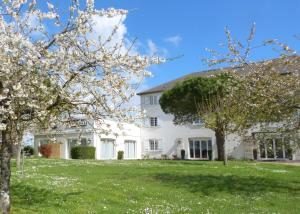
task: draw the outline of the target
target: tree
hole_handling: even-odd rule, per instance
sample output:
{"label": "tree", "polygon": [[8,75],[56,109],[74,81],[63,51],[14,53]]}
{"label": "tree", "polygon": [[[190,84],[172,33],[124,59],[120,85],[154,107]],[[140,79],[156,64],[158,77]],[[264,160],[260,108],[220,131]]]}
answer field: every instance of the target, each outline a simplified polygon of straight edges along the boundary
{"label": "tree", "polygon": [[205,126],[215,131],[216,140],[218,152],[218,160],[223,160],[225,165],[227,160],[225,152],[225,136],[230,129],[229,125],[231,121],[229,116],[228,118],[227,107],[223,98],[226,96],[231,77],[227,74],[219,74],[211,77],[194,77],[177,84],[171,89],[164,92],[159,101],[162,109],[165,113],[174,115],[174,123],[177,124],[191,123],[197,119],[201,118],[204,122]]}
{"label": "tree", "polygon": [[[226,98],[230,104],[234,123],[241,129],[246,129],[252,126],[256,125],[263,129],[268,129],[270,124],[277,123],[277,131],[294,134],[300,129],[300,116],[299,112],[300,106],[300,74],[299,70],[300,62],[300,57],[296,55],[296,51],[287,45],[278,41],[273,39],[262,42],[260,45],[252,46],[252,42],[254,38],[255,30],[255,25],[253,25],[246,42],[243,42],[233,39],[229,30],[225,29],[227,39],[226,50],[224,54],[214,50],[208,50],[212,55],[212,59],[204,60],[211,66],[223,64],[230,66],[231,75],[238,84],[232,84]],[[271,46],[279,53],[279,57],[275,59],[256,62],[251,61],[251,57],[256,49],[269,47]]]}
{"label": "tree", "polygon": [[85,4],[80,4],[78,0],[70,0],[67,15],[60,17],[60,14],[66,14],[65,8],[59,8],[48,2],[32,0],[5,0],[0,2],[0,116],[1,144],[0,152],[1,178],[0,190],[1,194],[1,208],[3,213],[10,213],[10,161],[12,153],[12,146],[22,134],[23,127],[28,123],[32,127],[46,129],[71,120],[74,115],[84,115],[103,123],[104,119],[112,118],[118,121],[134,121],[136,117],[136,109],[127,104],[130,98],[134,96],[137,85],[149,72],[145,69],[152,64],[157,64],[161,62],[160,58],[142,56],[131,50],[134,42],[128,44],[123,41],[113,42],[115,35],[118,31],[119,25],[116,25],[111,34],[106,37],[101,35],[94,36],[95,22],[98,17],[123,19],[128,11],[120,9],[95,9],[93,0],[87,0]]}
{"label": "tree", "polygon": [[[204,60],[211,66],[223,64],[230,67],[227,69],[231,71],[231,75],[237,84],[232,84],[229,88],[226,98],[232,117],[232,121],[239,130],[248,130],[256,127],[262,131],[261,135],[266,134],[265,138],[272,133],[281,133],[282,137],[289,139],[293,139],[294,142],[299,140],[300,118],[299,110],[300,108],[300,74],[299,70],[300,62],[300,57],[296,55],[296,51],[287,45],[274,39],[267,40],[258,45],[252,46],[255,32],[255,25],[253,25],[246,41],[242,42],[235,39],[231,36],[231,32],[226,28],[225,31],[227,38],[227,43],[222,47],[226,47],[226,51],[222,52],[214,50],[208,50],[213,56],[209,59]],[[258,62],[250,61],[254,51],[260,48],[266,48],[271,47],[279,53],[278,59],[266,60]],[[259,139],[253,139],[255,143]],[[295,147],[299,146],[296,142]]]}

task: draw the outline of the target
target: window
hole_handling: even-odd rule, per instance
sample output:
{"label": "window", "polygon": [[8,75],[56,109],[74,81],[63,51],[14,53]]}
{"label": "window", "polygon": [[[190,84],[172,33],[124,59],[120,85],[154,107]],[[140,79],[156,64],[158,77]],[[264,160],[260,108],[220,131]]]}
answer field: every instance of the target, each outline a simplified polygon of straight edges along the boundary
{"label": "window", "polygon": [[157,105],[158,103],[158,96],[154,95],[149,95],[151,96],[146,96],[144,99],[146,100],[144,101],[146,105]]}
{"label": "window", "polygon": [[157,139],[152,139],[150,140],[149,141],[149,146],[151,151],[155,151],[158,150],[158,143],[159,143]]}
{"label": "window", "polygon": [[89,146],[91,142],[91,140],[86,138],[74,139],[76,138],[72,139],[73,138],[69,139],[68,138],[68,142],[69,146]]}
{"label": "window", "polygon": [[157,105],[157,96],[150,96],[150,105]]}
{"label": "window", "polygon": [[212,142],[211,140],[201,139],[189,139],[189,146],[190,158],[201,159],[212,159]]}
{"label": "window", "polygon": [[198,118],[193,121],[193,125],[198,126],[199,126],[203,125],[203,121],[199,118]]}
{"label": "window", "polygon": [[101,156],[100,154],[101,159],[115,159],[115,153],[116,155],[115,146],[115,140],[113,139],[101,139],[101,151],[100,149]]}
{"label": "window", "polygon": [[136,141],[130,140],[125,140],[124,145],[125,146],[124,153],[124,158],[127,159],[135,159],[136,157]]}
{"label": "window", "polygon": [[85,138],[81,138],[80,142],[81,146],[87,146],[88,144],[87,139]]}
{"label": "window", "polygon": [[158,126],[158,121],[157,117],[150,117],[150,125],[151,127],[155,127]]}
{"label": "window", "polygon": [[49,142],[49,140],[47,139],[44,139],[40,140],[40,146],[46,144],[50,143]]}

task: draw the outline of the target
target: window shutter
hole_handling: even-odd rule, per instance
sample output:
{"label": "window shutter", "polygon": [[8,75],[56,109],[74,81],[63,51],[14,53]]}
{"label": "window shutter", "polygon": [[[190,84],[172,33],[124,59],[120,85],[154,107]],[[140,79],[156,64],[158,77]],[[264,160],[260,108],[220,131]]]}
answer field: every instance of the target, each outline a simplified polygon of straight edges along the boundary
{"label": "window shutter", "polygon": [[145,104],[145,97],[143,95],[141,98],[141,104]]}
{"label": "window shutter", "polygon": [[157,117],[157,126],[161,126],[162,125],[162,121],[160,117]]}
{"label": "window shutter", "polygon": [[144,99],[145,106],[146,105],[150,105],[150,97],[149,96],[145,96]]}
{"label": "window shutter", "polygon": [[158,149],[159,151],[163,151],[163,143],[162,139],[159,139],[158,142]]}
{"label": "window shutter", "polygon": [[151,127],[151,120],[148,116],[146,119],[145,117],[145,127]]}
{"label": "window shutter", "polygon": [[153,96],[154,101],[154,105],[157,105],[158,103],[157,96]]}
{"label": "window shutter", "polygon": [[149,151],[149,140],[144,140],[144,149],[145,151]]}

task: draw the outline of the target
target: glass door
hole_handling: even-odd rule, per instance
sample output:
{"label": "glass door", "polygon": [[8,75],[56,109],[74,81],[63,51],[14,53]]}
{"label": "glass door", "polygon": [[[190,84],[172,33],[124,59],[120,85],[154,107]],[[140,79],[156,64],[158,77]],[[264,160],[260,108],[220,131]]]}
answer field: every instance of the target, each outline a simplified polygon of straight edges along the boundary
{"label": "glass door", "polygon": [[189,140],[189,144],[190,158],[193,159],[209,159],[212,154],[212,145],[211,140],[205,140],[191,139]]}
{"label": "glass door", "polygon": [[101,159],[115,159],[115,149],[114,140],[112,139],[101,139]]}
{"label": "glass door", "polygon": [[73,146],[74,148],[77,144],[77,139],[70,139],[66,140],[68,141],[68,150],[69,158],[71,158],[71,150]]}
{"label": "glass door", "polygon": [[127,140],[129,141],[125,141],[125,153],[124,158],[127,159],[135,159],[136,157],[136,143],[135,141]]}
{"label": "glass door", "polygon": [[289,148],[289,143],[284,141],[285,140],[281,138],[277,138],[275,139],[268,139],[259,143],[260,155],[261,159],[284,159],[289,158],[287,153],[287,149],[285,148]]}

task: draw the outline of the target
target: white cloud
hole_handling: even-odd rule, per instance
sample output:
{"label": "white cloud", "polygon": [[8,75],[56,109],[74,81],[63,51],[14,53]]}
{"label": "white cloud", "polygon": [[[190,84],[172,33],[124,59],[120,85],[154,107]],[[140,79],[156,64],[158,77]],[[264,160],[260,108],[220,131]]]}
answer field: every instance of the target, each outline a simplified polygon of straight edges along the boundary
{"label": "white cloud", "polygon": [[182,41],[183,40],[181,36],[177,35],[175,36],[169,37],[164,40],[164,41],[172,44],[176,46],[178,46]]}
{"label": "white cloud", "polygon": [[148,40],[147,43],[148,49],[148,53],[150,56],[155,55],[156,55],[158,50],[157,46],[152,40]]}
{"label": "white cloud", "polygon": [[105,43],[111,36],[110,41],[105,44],[107,48],[113,47],[117,44],[122,44],[121,52],[119,53],[127,53],[127,52],[130,46],[130,53],[133,54],[137,54],[138,52],[137,48],[138,44],[134,44],[132,48],[132,41],[128,38],[127,33],[127,28],[125,24],[126,16],[127,15],[110,17],[98,16],[94,15],[92,19],[93,27],[93,32],[90,36],[90,38],[96,40],[97,42],[99,38],[101,43]]}
{"label": "white cloud", "polygon": [[[122,42],[125,38],[125,36],[127,32],[127,28],[124,23],[126,16],[120,16],[110,17],[98,16],[94,15],[92,19],[93,25],[93,34],[90,36],[94,39],[98,39],[100,36],[100,40],[103,44],[111,35],[111,39],[110,44],[113,45]],[[114,34],[113,32],[116,27],[118,28]]]}
{"label": "white cloud", "polygon": [[153,56],[153,55],[162,57],[166,57],[168,54],[168,50],[164,48],[162,48],[156,45],[156,43],[155,43],[150,39],[148,39],[147,42],[147,53],[149,56]]}

